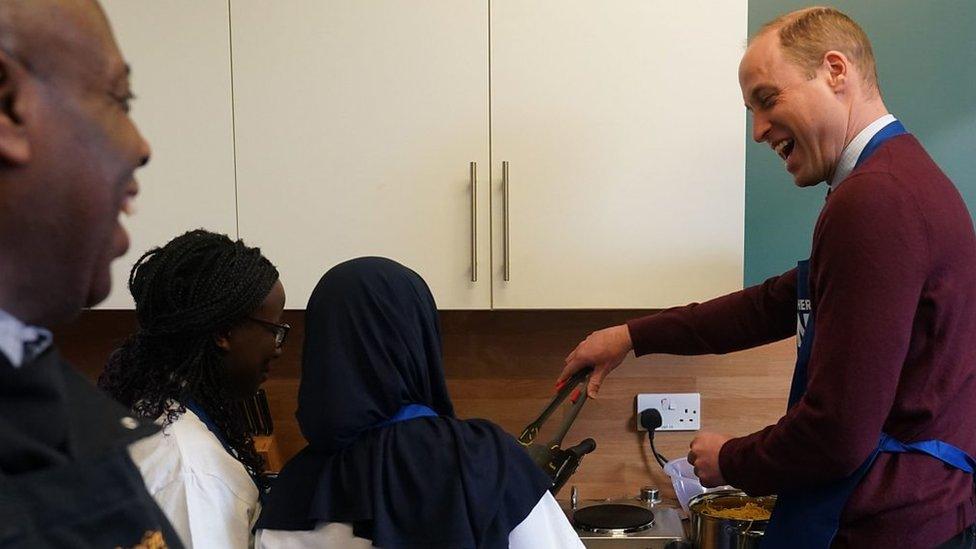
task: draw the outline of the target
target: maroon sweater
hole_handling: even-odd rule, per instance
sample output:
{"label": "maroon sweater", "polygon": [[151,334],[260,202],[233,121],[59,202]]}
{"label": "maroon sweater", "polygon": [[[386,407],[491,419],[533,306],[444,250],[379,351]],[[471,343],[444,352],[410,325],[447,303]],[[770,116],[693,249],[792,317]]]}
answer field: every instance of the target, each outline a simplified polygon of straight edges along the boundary
{"label": "maroon sweater", "polygon": [[[881,431],[906,442],[938,438],[976,456],[976,239],[971,218],[958,192],[913,136],[905,135],[888,140],[830,194],[815,227],[810,265],[810,292],[816,316],[816,332],[809,364],[807,394],[778,423],[753,434],[726,442],[720,453],[720,469],[726,481],[756,495],[799,489],[845,477],[855,471],[875,448]],[[973,477],[925,455],[882,453],[854,493],[844,510],[834,547],[932,547],[952,537],[974,521]],[[628,322],[636,353],[706,354],[736,351],[795,335],[796,321],[796,269],[757,285],[701,304],[680,307]]]}

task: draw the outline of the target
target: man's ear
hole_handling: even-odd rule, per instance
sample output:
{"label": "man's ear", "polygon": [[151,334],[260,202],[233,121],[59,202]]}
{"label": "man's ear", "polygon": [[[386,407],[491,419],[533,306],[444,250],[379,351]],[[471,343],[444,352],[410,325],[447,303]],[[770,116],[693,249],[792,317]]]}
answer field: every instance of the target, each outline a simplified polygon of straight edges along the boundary
{"label": "man's ear", "polygon": [[23,64],[0,49],[0,162],[7,165],[22,165],[28,163],[31,157],[31,148],[27,130],[24,122],[23,111],[27,103],[25,95],[28,89],[27,83],[30,76]]}
{"label": "man's ear", "polygon": [[824,54],[822,67],[826,72],[829,86],[837,93],[841,93],[847,90],[847,86],[849,82],[851,66],[851,62],[842,52],[831,50]]}

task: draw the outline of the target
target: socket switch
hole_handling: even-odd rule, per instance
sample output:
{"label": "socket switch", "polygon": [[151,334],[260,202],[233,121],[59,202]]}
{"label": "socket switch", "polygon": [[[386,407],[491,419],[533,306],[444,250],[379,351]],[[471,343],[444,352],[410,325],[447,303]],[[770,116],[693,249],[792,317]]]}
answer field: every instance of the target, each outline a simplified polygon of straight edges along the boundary
{"label": "socket switch", "polygon": [[646,430],[640,424],[640,414],[644,409],[655,408],[660,412],[663,420],[662,425],[655,431],[693,431],[700,430],[701,422],[700,393],[658,393],[653,394],[638,394],[636,408],[638,430],[642,431]]}

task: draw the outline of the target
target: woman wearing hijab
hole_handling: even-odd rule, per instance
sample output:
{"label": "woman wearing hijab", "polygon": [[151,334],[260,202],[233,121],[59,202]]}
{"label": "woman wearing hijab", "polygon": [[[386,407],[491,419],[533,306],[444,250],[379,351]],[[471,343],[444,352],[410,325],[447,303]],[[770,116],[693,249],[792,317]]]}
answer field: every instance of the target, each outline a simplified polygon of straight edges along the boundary
{"label": "woman wearing hijab", "polygon": [[263,460],[256,450],[236,404],[242,399],[253,396],[268,374],[270,362],[279,356],[289,327],[279,323],[286,298],[277,270],[257,249],[216,233],[196,229],[142,255],[131,272],[129,286],[135,300],[139,329],[112,356],[98,384],[137,415],[163,425],[163,433],[131,445],[130,453],[145,479],[146,486],[188,548],[248,548],[252,542],[252,528],[259,512],[259,496],[263,487]]}
{"label": "woman wearing hijab", "polygon": [[444,377],[437,310],[428,286],[416,273],[389,259],[361,258],[335,266],[321,278],[308,303],[297,418],[308,445],[287,464],[273,485],[257,527],[256,546],[263,549],[336,548],[511,548],[583,547],[579,539],[548,489],[549,480],[511,436],[489,421],[456,419]]}

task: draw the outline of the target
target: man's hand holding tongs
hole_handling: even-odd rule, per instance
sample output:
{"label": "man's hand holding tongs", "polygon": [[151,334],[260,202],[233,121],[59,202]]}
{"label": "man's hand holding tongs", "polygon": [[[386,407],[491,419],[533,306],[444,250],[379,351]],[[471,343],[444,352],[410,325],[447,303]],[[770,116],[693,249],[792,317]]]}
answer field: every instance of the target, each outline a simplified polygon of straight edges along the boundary
{"label": "man's hand holding tongs", "polygon": [[593,332],[572,351],[565,359],[565,365],[557,381],[557,388],[578,371],[584,368],[593,366],[594,370],[589,379],[587,393],[590,398],[595,398],[605,377],[618,366],[632,349],[632,343],[627,325],[623,324]]}

